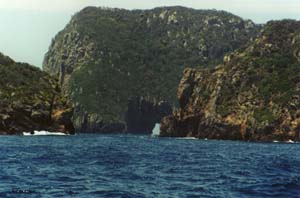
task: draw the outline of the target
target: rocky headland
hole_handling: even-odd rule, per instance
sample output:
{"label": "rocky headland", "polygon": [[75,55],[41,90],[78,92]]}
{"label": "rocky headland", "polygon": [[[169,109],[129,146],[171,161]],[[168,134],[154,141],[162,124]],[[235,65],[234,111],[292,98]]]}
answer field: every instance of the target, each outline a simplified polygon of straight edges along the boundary
{"label": "rocky headland", "polygon": [[211,67],[221,62],[224,55],[237,49],[256,37],[261,27],[248,20],[244,20],[239,17],[224,11],[210,10],[197,10],[181,7],[164,7],[147,10],[134,10],[88,7],[73,16],[70,22],[53,40],[44,60],[43,69],[59,79],[65,93],[67,93],[75,106],[74,117],[74,124],[77,131],[86,132],[150,132],[154,126],[156,122],[160,122],[162,117],[172,113],[172,108],[177,105],[176,96],[176,91],[182,72],[186,66],[195,67]]}
{"label": "rocky headland", "polygon": [[25,63],[17,63],[10,58],[0,53],[0,135],[10,135],[21,134],[24,132],[31,132],[35,130],[44,130],[58,132],[62,132],[70,134],[74,133],[74,129],[72,121],[73,108],[69,101],[62,94],[58,80],[37,68]]}
{"label": "rocky headland", "polygon": [[161,124],[161,137],[192,137],[214,139],[241,140],[252,141],[289,141],[287,140],[299,141],[300,125],[300,21],[284,20],[282,21],[272,21],[265,25],[259,37],[247,46],[240,49],[224,57],[224,62],[213,69],[198,70],[190,68],[185,70],[178,89],[178,96],[180,108],[174,111],[173,115],[165,117]]}

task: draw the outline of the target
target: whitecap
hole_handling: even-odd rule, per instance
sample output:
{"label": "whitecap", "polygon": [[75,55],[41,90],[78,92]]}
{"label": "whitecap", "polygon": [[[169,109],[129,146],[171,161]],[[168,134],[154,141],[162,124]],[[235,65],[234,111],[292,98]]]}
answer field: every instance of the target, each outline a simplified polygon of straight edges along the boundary
{"label": "whitecap", "polygon": [[288,140],[288,141],[285,142],[287,143],[294,143],[296,142],[292,140]]}
{"label": "whitecap", "polygon": [[160,124],[158,123],[156,123],[155,126],[152,131],[152,136],[155,137],[160,135]]}
{"label": "whitecap", "polygon": [[63,136],[67,135],[67,134],[60,132],[55,132],[43,131],[39,131],[35,130],[34,132],[23,132],[23,135],[26,136]]}

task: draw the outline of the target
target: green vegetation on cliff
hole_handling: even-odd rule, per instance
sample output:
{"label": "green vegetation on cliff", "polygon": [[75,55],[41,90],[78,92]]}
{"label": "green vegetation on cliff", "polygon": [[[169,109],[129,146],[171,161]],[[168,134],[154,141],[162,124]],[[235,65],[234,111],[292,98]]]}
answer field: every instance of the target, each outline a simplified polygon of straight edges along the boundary
{"label": "green vegetation on cliff", "polygon": [[72,125],[70,121],[72,114],[72,109],[66,98],[62,96],[57,80],[46,73],[37,68],[24,63],[17,63],[8,57],[0,53],[0,99],[1,97],[0,106],[0,134],[18,134],[24,131],[43,130],[60,130],[66,132],[73,132]]}
{"label": "green vegetation on cliff", "polygon": [[43,67],[45,71],[58,76],[65,89],[70,95],[78,110],[75,117],[79,117],[85,113],[97,115],[101,121],[124,121],[124,115],[127,109],[128,98],[143,97],[151,101],[167,101],[171,104],[176,104],[176,90],[183,70],[186,66],[199,67],[204,65],[209,67],[218,63],[222,60],[224,54],[230,52],[243,45],[256,36],[260,28],[250,21],[246,21],[234,15],[223,11],[209,10],[197,10],[181,7],[165,7],[148,10],[135,10],[131,11],[120,9],[113,9],[88,7],[76,14],[66,28],[55,37],[45,58]]}
{"label": "green vegetation on cliff", "polygon": [[183,136],[190,135],[204,138],[258,140],[299,140],[300,124],[300,22],[291,20],[285,20],[283,21],[271,21],[264,27],[260,36],[246,47],[242,48],[231,54],[224,57],[224,63],[212,70],[196,70],[190,69],[186,70],[180,84],[178,95],[181,102],[181,108],[171,117],[164,119],[162,130],[164,136],[173,135],[178,135]]}

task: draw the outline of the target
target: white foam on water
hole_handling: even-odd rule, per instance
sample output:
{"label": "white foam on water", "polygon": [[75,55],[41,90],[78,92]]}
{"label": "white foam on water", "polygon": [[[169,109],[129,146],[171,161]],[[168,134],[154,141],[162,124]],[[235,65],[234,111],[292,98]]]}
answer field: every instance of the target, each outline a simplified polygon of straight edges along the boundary
{"label": "white foam on water", "polygon": [[284,141],[279,141],[275,140],[271,142],[276,143],[289,143],[291,144],[300,143],[292,140]]}
{"label": "white foam on water", "polygon": [[186,137],[182,139],[193,140],[198,140],[198,138],[192,137]]}
{"label": "white foam on water", "polygon": [[292,140],[289,140],[285,142],[288,143],[297,143]]}
{"label": "white foam on water", "polygon": [[177,138],[175,139],[186,140],[200,140],[198,138],[192,137],[180,137],[182,138]]}
{"label": "white foam on water", "polygon": [[55,132],[43,131],[39,131],[35,130],[34,132],[23,132],[23,135],[26,136],[63,136],[67,135],[67,134],[60,132]]}
{"label": "white foam on water", "polygon": [[160,135],[160,123],[156,123],[155,126],[152,131],[152,136],[155,136],[153,137],[158,136]]}

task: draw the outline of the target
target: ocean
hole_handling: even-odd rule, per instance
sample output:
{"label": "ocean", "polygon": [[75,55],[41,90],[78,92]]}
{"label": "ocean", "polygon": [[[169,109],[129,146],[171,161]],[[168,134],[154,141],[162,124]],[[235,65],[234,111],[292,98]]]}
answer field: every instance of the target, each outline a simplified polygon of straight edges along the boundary
{"label": "ocean", "polygon": [[263,197],[300,197],[300,144],[268,143],[254,143],[227,141],[182,139],[170,138],[154,138],[149,136],[129,135],[106,135],[87,134],[71,136],[36,136],[32,137],[12,136],[0,136],[0,197],[75,197],[86,198],[90,197],[125,198],[160,198],[176,197],[180,198],[207,197],[235,197],[239,198],[248,197],[258,198]]}

